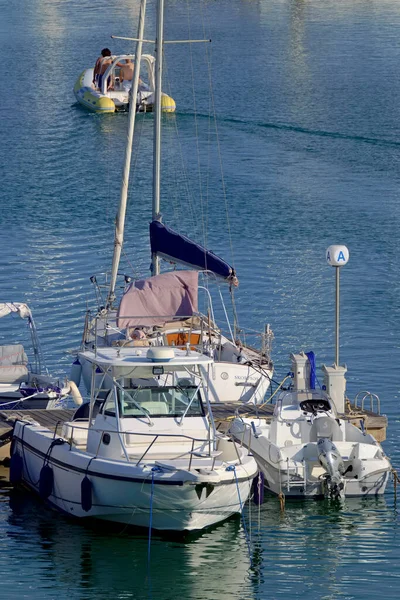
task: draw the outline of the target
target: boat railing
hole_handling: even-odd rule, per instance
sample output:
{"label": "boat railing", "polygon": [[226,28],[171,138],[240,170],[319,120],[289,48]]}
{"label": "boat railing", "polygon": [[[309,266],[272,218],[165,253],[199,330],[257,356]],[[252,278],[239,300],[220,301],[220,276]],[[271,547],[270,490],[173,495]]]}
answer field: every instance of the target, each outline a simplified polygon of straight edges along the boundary
{"label": "boat railing", "polygon": [[[379,396],[376,394],[365,390],[363,391],[359,391],[356,395],[354,401],[354,407],[362,411],[366,410],[365,405],[369,400],[369,408],[370,412],[376,412],[379,416],[381,413],[381,405]],[[376,411],[374,410],[376,404]]]}
{"label": "boat railing", "polygon": [[[167,440],[172,440],[176,443],[177,438],[180,440],[187,440],[191,448],[180,453],[178,452],[183,449],[177,448],[175,459],[184,459],[186,456],[188,460],[188,469],[190,470],[194,458],[204,458],[212,460],[212,469],[214,468],[216,459],[222,454],[222,451],[214,450],[214,445],[218,438],[214,438],[210,435],[206,438],[200,438],[178,433],[150,433],[126,430],[106,429],[97,429],[93,427],[90,429],[100,434],[99,448],[105,434],[109,436],[116,435],[122,447],[123,453],[130,462],[129,451],[130,444],[126,444],[126,436],[136,436],[141,438],[146,437],[151,438],[139,457],[136,461],[136,467],[140,464],[148,454],[158,441],[159,445]],[[88,427],[81,425],[84,421],[87,425],[87,420],[77,421],[77,424],[68,423],[68,428],[64,436],[67,440],[70,446],[70,450],[77,447],[81,447],[87,441]],[[241,459],[235,443],[234,444],[238,462],[241,463]],[[84,431],[84,435],[79,434]],[[98,449],[96,455],[98,457]]]}
{"label": "boat railing", "polygon": [[[227,340],[220,328],[216,326],[210,315],[199,312],[188,315],[145,315],[147,316],[128,315],[123,319],[127,321],[140,322],[140,325],[129,325],[123,328],[116,325],[115,316],[111,318],[109,314],[98,314],[91,321],[90,314],[86,318],[83,340],[86,345],[91,344],[95,351],[102,346],[155,346],[164,345],[185,349],[189,346],[193,350],[213,356],[218,361],[222,360],[224,345]],[[269,362],[273,333],[267,325],[264,333],[260,333],[250,329],[240,330],[244,334],[245,343],[238,338],[234,344],[239,351],[244,350],[243,361],[252,360],[251,351]],[[146,331],[146,321],[152,329],[150,333]],[[246,349],[251,352],[246,357]]]}
{"label": "boat railing", "polygon": [[269,324],[266,324],[264,330],[262,332],[249,328],[237,328],[236,330],[237,338],[235,343],[242,346],[246,349],[253,351],[270,361],[271,361],[272,349],[272,345],[274,338],[274,334]]}
{"label": "boat railing", "polygon": [[[102,82],[102,86],[100,90],[102,94],[106,94],[108,86],[108,79],[113,77],[116,71],[119,67],[120,60],[130,59],[135,62],[135,54],[123,54],[121,55],[112,56],[112,61],[105,71],[104,76]],[[147,74],[151,90],[154,91],[154,57],[148,54],[141,54],[141,65],[145,67],[147,71]]]}
{"label": "boat railing", "polygon": [[[245,438],[246,432],[250,435],[248,437],[249,439],[248,446],[246,446],[250,452],[251,450],[251,443],[252,435],[251,437],[253,421],[252,424],[246,423],[243,419],[238,413],[237,416],[241,421],[243,428],[240,438],[240,447],[243,447],[245,442]],[[233,440],[233,435],[232,438]]]}
{"label": "boat railing", "polygon": [[[92,321],[89,314],[86,319],[83,339],[85,344],[91,343],[95,349],[99,346],[142,346],[167,345],[185,348],[189,342],[191,348],[202,352],[206,346],[211,344],[211,339],[214,345],[220,344],[222,333],[211,318],[199,312],[188,315],[148,315],[144,316],[132,315],[123,316],[125,321],[140,322],[140,325],[130,325],[122,328],[117,326],[114,318],[110,319],[110,314],[97,314]],[[151,333],[146,332],[146,322],[152,329]],[[138,332],[136,338],[134,332]]]}

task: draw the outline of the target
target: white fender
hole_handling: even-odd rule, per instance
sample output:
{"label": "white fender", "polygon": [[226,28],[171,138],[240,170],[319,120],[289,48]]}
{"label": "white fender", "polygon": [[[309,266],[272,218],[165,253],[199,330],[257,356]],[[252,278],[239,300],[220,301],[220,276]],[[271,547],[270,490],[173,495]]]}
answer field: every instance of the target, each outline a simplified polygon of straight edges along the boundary
{"label": "white fender", "polygon": [[71,366],[70,376],[69,380],[72,381],[79,387],[81,379],[82,371],[82,366],[78,358],[77,358]]}
{"label": "white fender", "polygon": [[70,393],[71,394],[73,399],[76,406],[78,406],[82,405],[83,401],[83,399],[78,387],[74,381],[69,381]]}

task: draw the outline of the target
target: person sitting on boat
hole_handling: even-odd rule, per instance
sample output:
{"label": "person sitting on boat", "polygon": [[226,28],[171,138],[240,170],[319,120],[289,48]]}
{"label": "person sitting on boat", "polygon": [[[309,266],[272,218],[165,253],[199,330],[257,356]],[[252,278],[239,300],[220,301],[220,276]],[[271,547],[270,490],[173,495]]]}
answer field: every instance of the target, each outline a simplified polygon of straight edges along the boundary
{"label": "person sitting on boat", "polygon": [[[120,65],[119,62],[117,66],[121,66],[120,73],[120,81],[125,91],[129,91],[132,85],[134,70],[135,66],[132,59],[125,59],[125,64]],[[138,86],[139,93],[145,91],[149,91],[149,86],[146,84],[139,78]]]}
{"label": "person sitting on boat", "polygon": [[129,331],[129,337],[131,341],[132,339],[132,344],[128,344],[130,345],[137,346],[149,346],[150,344],[143,330],[134,327],[133,331]]}
{"label": "person sitting on boat", "polygon": [[134,64],[132,59],[125,59],[125,64],[121,65],[120,72],[120,81],[122,85],[125,90],[129,90],[131,88],[132,84],[134,69]]}
{"label": "person sitting on boat", "polygon": [[[93,80],[93,84],[101,90],[103,76],[105,72],[112,62],[112,57],[111,52],[108,48],[104,48],[101,52],[101,56],[97,60],[94,69]],[[111,87],[111,77],[109,77],[107,83],[107,87]]]}

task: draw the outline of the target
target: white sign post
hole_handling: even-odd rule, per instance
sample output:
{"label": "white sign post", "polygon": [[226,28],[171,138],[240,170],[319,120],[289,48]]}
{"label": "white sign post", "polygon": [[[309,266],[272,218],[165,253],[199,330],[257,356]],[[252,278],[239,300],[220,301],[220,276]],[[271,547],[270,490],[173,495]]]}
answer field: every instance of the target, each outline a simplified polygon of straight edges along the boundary
{"label": "white sign post", "polygon": [[349,259],[349,252],[346,246],[342,245],[331,245],[326,252],[326,257],[328,264],[336,269],[336,333],[335,331],[336,339],[336,343],[335,362],[336,366],[339,366],[339,320],[340,298],[340,267],[346,265]]}

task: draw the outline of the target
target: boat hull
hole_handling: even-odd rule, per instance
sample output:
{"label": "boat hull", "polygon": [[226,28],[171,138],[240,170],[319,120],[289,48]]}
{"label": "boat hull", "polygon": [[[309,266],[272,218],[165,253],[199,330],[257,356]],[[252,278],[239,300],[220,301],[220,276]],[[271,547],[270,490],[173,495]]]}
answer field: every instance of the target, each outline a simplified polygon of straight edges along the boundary
{"label": "boat hull", "polygon": [[[305,483],[302,476],[293,472],[289,473],[289,477],[284,469],[280,470],[269,463],[253,452],[255,458],[260,470],[264,476],[264,487],[270,492],[275,495],[284,494],[286,498],[290,497],[295,498],[307,498],[324,497],[327,495],[323,478],[313,481],[307,480]],[[369,475],[362,479],[345,478],[343,494],[346,498],[383,495],[389,479],[390,471],[381,469]],[[309,467],[320,468],[316,462],[315,465]]]}
{"label": "boat hull", "polygon": [[[17,422],[14,433],[13,454],[18,454],[22,459],[21,482],[40,494],[42,468],[46,463],[52,471],[53,481],[49,495],[45,499],[50,505],[71,516],[82,518],[92,518],[139,527],[150,527],[158,530],[179,531],[199,530],[220,522],[240,512],[250,493],[252,480],[258,471],[254,460],[250,464],[250,468],[235,471],[225,470],[219,476],[213,471],[202,474],[194,471],[170,469],[155,464],[138,466],[134,463],[96,458],[89,453],[75,450],[66,441],[50,449],[54,435],[47,430],[33,427],[26,423]],[[85,511],[81,487],[83,479],[87,476],[90,481],[91,490],[90,509]]]}
{"label": "boat hull", "polygon": [[264,401],[265,395],[270,385],[270,382],[273,375],[273,370],[269,365],[264,367],[262,374],[250,365],[246,364],[239,364],[220,362],[215,362],[212,366],[209,381],[210,402],[240,402],[254,404],[260,404]]}
{"label": "boat hull", "polygon": [[0,384],[0,408],[9,409],[48,409],[59,408],[60,405],[70,392],[68,387],[59,388],[59,391],[45,389],[41,391],[33,387],[21,387],[15,384]]}
{"label": "boat hull", "polygon": [[[264,485],[267,490],[276,495],[282,493],[287,497],[301,498],[330,496],[328,482],[331,476],[319,459],[317,442],[308,441],[302,444],[292,444],[277,446],[268,437],[268,428],[263,429],[250,420],[238,418],[233,422],[229,433],[243,446],[250,450],[264,476]],[[343,486],[343,496],[348,497],[375,496],[384,494],[391,470],[391,464],[376,442],[370,444],[359,442],[335,442],[335,450],[344,461],[343,468],[343,475],[339,478]]]}

